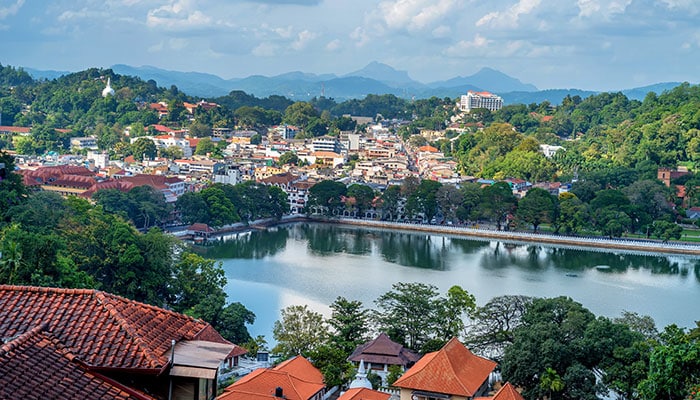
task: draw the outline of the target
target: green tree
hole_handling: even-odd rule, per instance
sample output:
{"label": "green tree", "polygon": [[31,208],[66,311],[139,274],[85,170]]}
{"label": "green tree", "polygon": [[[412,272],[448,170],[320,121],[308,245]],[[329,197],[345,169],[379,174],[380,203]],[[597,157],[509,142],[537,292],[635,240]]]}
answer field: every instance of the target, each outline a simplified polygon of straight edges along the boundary
{"label": "green tree", "polygon": [[200,139],[196,146],[194,154],[197,155],[206,155],[212,153],[216,150],[216,145],[209,137],[205,137]]}
{"label": "green tree", "polygon": [[583,227],[587,225],[588,215],[588,208],[576,195],[570,192],[564,192],[559,195],[559,212],[555,223],[558,231],[563,228],[564,232],[568,234],[577,232]]}
{"label": "green tree", "polygon": [[161,156],[170,159],[170,160],[181,159],[184,157],[184,152],[180,147],[176,146],[170,146],[166,148],[161,150]]}
{"label": "green tree", "polygon": [[157,148],[154,142],[148,138],[142,137],[136,140],[131,146],[131,151],[134,157],[139,160],[152,159],[156,157],[157,153]]}
{"label": "green tree", "polygon": [[436,327],[437,315],[440,305],[437,289],[434,285],[419,283],[404,283],[400,282],[392,285],[392,290],[380,296],[375,302],[377,309],[375,317],[381,331],[385,332],[393,339],[412,349],[417,350],[430,339]]}
{"label": "green tree", "polygon": [[492,185],[485,187],[482,191],[480,207],[484,215],[494,222],[499,230],[503,227],[508,217],[515,209],[517,200],[508,184],[504,182],[497,182]]}
{"label": "green tree", "polygon": [[671,239],[675,239],[677,240],[681,238],[683,230],[683,228],[675,223],[666,221],[655,221],[653,225],[653,236],[663,240],[664,243],[669,241]]}
{"label": "green tree", "polygon": [[347,358],[358,345],[363,343],[367,340],[368,332],[368,311],[365,309],[360,301],[350,301],[343,297],[339,296],[330,306],[332,311],[331,318],[327,320],[327,324],[335,330],[330,340],[334,345],[345,353]]}
{"label": "green tree", "polygon": [[466,343],[470,349],[481,354],[485,354],[495,360],[501,361],[506,347],[515,342],[515,330],[523,323],[522,318],[533,299],[531,297],[516,295],[507,295],[495,297],[475,311],[472,324],[468,327]]}
{"label": "green tree", "polygon": [[325,215],[333,215],[337,213],[342,205],[341,198],[345,196],[347,192],[347,187],[342,183],[329,180],[325,180],[315,184],[309,190],[309,200],[306,208],[315,206],[320,207]]}
{"label": "green tree", "polygon": [[298,164],[299,160],[298,156],[293,152],[289,151],[284,153],[279,157],[279,164],[284,165],[291,164],[295,165]]}
{"label": "green tree", "polygon": [[354,205],[357,209],[358,214],[361,215],[368,209],[372,207],[373,199],[374,201],[375,195],[374,190],[370,187],[366,185],[358,184],[351,184],[347,189],[347,194],[348,198],[352,198]]}
{"label": "green tree", "polygon": [[553,196],[547,190],[539,188],[532,188],[527,193],[518,203],[516,215],[519,220],[527,224],[531,224],[535,233],[540,224],[551,222],[555,220],[557,205]]}
{"label": "green tree", "polygon": [[273,328],[273,336],[277,343],[272,351],[284,358],[288,358],[297,355],[309,356],[326,341],[328,332],[322,315],[309,309],[307,305],[294,305],[286,308],[281,311],[281,320],[275,321]]}
{"label": "green tree", "polygon": [[679,400],[688,398],[690,386],[700,381],[700,342],[696,339],[691,339],[684,330],[674,325],[666,326],[660,337],[660,341],[653,346],[649,359],[649,368],[647,377],[638,385],[640,397],[647,399],[660,399]]}
{"label": "green tree", "polygon": [[585,334],[588,326],[596,319],[591,312],[569,298],[559,297],[552,299],[535,299],[528,307],[522,318],[522,324],[515,329],[513,343],[506,348],[501,365],[504,379],[524,389],[524,396],[528,398],[539,398],[549,393],[549,388],[544,389],[540,384],[540,376],[550,367],[563,378],[564,388],[561,392],[550,393],[555,398],[597,399],[597,394],[602,389],[596,385],[594,369],[598,364],[599,356],[586,346]]}

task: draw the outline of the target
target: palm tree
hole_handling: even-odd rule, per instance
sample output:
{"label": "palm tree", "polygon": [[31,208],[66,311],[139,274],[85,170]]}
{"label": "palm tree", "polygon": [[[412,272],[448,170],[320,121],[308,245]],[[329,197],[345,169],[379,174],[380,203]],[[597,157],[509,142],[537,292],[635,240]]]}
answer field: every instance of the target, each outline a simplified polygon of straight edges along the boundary
{"label": "palm tree", "polygon": [[564,388],[565,384],[557,372],[554,368],[547,367],[545,371],[540,379],[540,388],[547,391],[547,399],[552,399],[552,392],[561,392]]}

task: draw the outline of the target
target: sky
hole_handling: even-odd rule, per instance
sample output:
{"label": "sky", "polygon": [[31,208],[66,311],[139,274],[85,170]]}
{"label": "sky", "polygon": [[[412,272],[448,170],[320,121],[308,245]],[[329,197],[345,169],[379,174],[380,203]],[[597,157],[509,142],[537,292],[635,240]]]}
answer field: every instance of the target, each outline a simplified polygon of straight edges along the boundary
{"label": "sky", "polygon": [[148,65],[170,70],[212,73],[228,80],[257,74],[270,76],[295,71],[343,75],[360,69],[374,60],[407,72],[411,78],[426,83],[474,74],[483,67],[493,68],[541,89],[572,88],[591,90],[621,90],[660,82],[679,81],[697,82],[700,69],[700,0],[253,0],[0,0],[0,64],[44,70],[75,71],[118,64],[137,66]]}

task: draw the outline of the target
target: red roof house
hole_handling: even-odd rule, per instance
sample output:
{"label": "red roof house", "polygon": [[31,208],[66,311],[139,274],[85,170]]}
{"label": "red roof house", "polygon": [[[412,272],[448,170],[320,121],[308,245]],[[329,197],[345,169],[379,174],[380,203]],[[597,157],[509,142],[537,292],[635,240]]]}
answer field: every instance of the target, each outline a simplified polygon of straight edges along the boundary
{"label": "red roof house", "polygon": [[[103,292],[85,289],[65,289],[0,285],[0,338],[10,339],[0,350],[0,381],[9,373],[22,373],[22,383],[35,394],[51,392],[53,380],[62,375],[67,378],[57,385],[69,386],[61,394],[38,396],[37,398],[67,399],[86,398],[166,398],[171,381],[176,391],[200,391],[212,394],[206,398],[213,398],[216,388],[216,377],[219,365],[236,348],[207,323],[184,315]],[[39,352],[57,361],[50,363],[35,352]],[[100,397],[95,390],[106,393],[113,393],[113,397]],[[33,396],[11,396],[8,398],[32,398]]]}
{"label": "red roof house", "polygon": [[432,397],[442,398],[446,396],[458,396],[466,398],[473,398],[487,393],[489,376],[497,364],[490,360],[475,355],[454,337],[439,351],[426,354],[420,360],[395,382],[394,386],[401,389],[401,398],[410,398],[414,396],[420,399]]}
{"label": "red roof house", "polygon": [[325,392],[322,373],[306,359],[299,355],[270,369],[260,368],[245,376],[228,387],[224,391],[217,399],[222,400],[239,400],[278,399],[283,398],[289,400],[321,400]]}
{"label": "red roof house", "polygon": [[517,391],[513,385],[508,382],[498,390],[494,396],[490,397],[480,397],[475,400],[524,400],[524,397]]}
{"label": "red roof house", "polygon": [[354,388],[347,391],[339,396],[338,400],[388,400],[391,396],[390,394],[381,392],[366,388]]}

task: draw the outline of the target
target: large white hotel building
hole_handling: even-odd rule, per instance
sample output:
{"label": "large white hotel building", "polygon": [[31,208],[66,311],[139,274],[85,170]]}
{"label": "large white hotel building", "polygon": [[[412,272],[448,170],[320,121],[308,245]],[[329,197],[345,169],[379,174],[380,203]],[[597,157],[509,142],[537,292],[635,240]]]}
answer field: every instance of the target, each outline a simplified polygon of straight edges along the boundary
{"label": "large white hotel building", "polygon": [[459,106],[460,110],[469,112],[473,109],[480,108],[484,108],[492,111],[496,111],[502,108],[503,104],[503,100],[501,97],[486,91],[480,92],[469,91],[466,95],[461,95]]}

